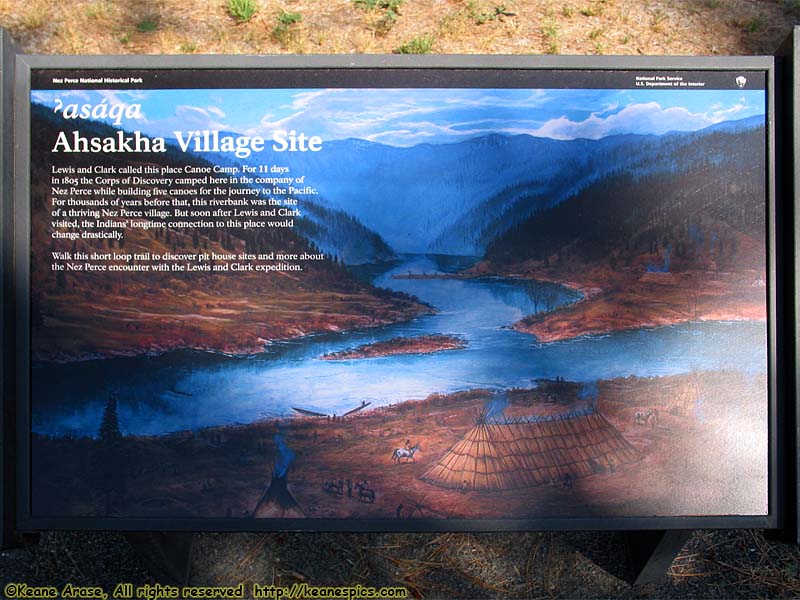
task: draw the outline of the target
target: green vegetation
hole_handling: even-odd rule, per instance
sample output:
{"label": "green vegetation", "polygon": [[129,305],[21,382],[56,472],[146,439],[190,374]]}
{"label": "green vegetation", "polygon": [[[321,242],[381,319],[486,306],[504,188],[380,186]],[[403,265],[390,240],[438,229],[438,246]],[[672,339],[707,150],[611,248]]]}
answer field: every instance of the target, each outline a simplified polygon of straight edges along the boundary
{"label": "green vegetation", "polygon": [[488,8],[484,8],[477,0],[470,0],[467,5],[467,10],[470,17],[476,24],[481,25],[491,21],[507,17],[515,16],[515,13],[509,11],[505,4],[494,5]]}
{"label": "green vegetation", "polygon": [[257,8],[254,0],[228,0],[227,5],[227,9],[229,14],[240,23],[247,22],[254,16],[257,11]]}
{"label": "green vegetation", "polygon": [[281,11],[277,17],[277,23],[272,32],[273,37],[285,47],[287,46],[291,36],[291,27],[296,24],[302,21],[302,14],[295,12]]}
{"label": "green vegetation", "polygon": [[425,35],[417,36],[402,45],[394,50],[394,53],[401,54],[427,54],[432,48],[434,40],[433,35],[427,34]]}
{"label": "green vegetation", "polygon": [[404,0],[354,0],[354,4],[359,7],[369,10],[382,9],[399,14],[399,8],[402,4]]}
{"label": "green vegetation", "polygon": [[542,28],[542,35],[544,36],[547,43],[546,52],[549,54],[559,54],[558,26],[554,22],[547,25]]}
{"label": "green vegetation", "polygon": [[136,28],[138,32],[143,33],[149,33],[155,31],[158,27],[157,22],[153,19],[145,19],[136,24]]}
{"label": "green vegetation", "polygon": [[763,30],[765,28],[765,24],[764,20],[760,17],[756,16],[748,20],[745,24],[745,29],[750,33],[756,33]]}
{"label": "green vegetation", "polygon": [[287,27],[302,21],[302,15],[298,13],[283,11],[277,16],[278,24],[287,26]]}
{"label": "green vegetation", "polygon": [[394,25],[399,15],[399,9],[404,0],[354,0],[354,4],[359,7],[369,11],[378,10],[383,11],[381,17],[372,25],[377,33],[387,33]]}

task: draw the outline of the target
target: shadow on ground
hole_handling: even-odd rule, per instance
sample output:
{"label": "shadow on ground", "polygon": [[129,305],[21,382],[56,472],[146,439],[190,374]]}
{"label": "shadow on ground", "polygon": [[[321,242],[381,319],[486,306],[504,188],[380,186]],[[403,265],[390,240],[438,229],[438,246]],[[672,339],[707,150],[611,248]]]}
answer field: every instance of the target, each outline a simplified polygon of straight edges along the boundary
{"label": "shadow on ground", "polygon": [[[800,597],[800,550],[790,545],[767,541],[759,531],[696,531],[671,567],[663,584],[633,587],[626,580],[625,546],[621,535],[614,532],[466,534],[348,534],[332,533],[198,534],[194,547],[190,585],[223,586],[245,583],[246,588],[255,583],[289,587],[296,582],[317,586],[403,586],[416,598],[711,598]],[[130,582],[138,586],[156,581],[121,534],[52,532],[43,534],[38,545],[1,554],[2,586],[9,582],[24,582],[32,586],[101,585],[110,593],[118,582]]]}

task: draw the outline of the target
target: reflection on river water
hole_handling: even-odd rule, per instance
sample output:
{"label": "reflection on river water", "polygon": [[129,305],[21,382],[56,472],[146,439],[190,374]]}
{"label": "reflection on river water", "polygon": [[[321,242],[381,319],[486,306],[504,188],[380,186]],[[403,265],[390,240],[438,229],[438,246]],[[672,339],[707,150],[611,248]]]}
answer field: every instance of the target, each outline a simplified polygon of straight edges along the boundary
{"label": "reflection on river water", "polygon": [[[435,307],[438,313],[408,322],[370,330],[313,336],[269,347],[262,355],[237,358],[190,351],[171,352],[157,357],[119,358],[34,368],[32,431],[53,435],[96,435],[105,402],[112,390],[118,392],[120,425],[124,433],[155,434],[290,415],[292,405],[327,413],[341,413],[367,400],[377,406],[472,388],[530,387],[536,379],[562,377],[580,382],[630,375],[653,376],[687,372],[693,369],[732,369],[750,374],[766,373],[766,323],[757,322],[706,322],[580,338],[540,345],[533,336],[512,331],[508,326],[530,313],[559,307],[580,299],[575,291],[553,284],[489,278],[475,280],[415,277],[456,271],[470,264],[470,257],[411,256],[395,263],[358,268],[358,275],[370,278],[377,285],[412,294]],[[466,349],[427,355],[409,355],[347,361],[322,361],[320,355],[399,336],[414,336],[432,333],[456,334],[468,341]]]}

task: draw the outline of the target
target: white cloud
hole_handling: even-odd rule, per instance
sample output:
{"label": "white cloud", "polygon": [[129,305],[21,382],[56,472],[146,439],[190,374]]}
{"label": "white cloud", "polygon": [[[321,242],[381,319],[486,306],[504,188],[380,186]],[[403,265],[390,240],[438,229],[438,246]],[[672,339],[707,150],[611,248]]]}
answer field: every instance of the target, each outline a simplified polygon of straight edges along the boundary
{"label": "white cloud", "polygon": [[[496,131],[498,124],[489,124],[489,113],[500,107],[506,111],[517,109],[527,114],[547,100],[547,93],[542,90],[531,90],[526,93],[503,94],[493,90],[486,90],[478,94],[473,90],[449,90],[443,95],[442,90],[370,89],[328,89],[297,93],[277,110],[264,113],[257,126],[248,128],[246,134],[270,136],[276,130],[293,130],[321,135],[326,139],[340,139],[354,137],[370,140],[381,140],[392,145],[412,145],[421,141],[446,142]],[[481,114],[486,126],[480,127],[477,120],[463,118],[468,115],[474,117]],[[514,121],[514,126],[525,126],[518,118],[499,119],[505,122]],[[538,126],[542,121],[529,121],[530,127]]]}
{"label": "white cloud", "polygon": [[31,96],[33,100],[39,103],[47,103],[51,101],[51,93],[32,91]]}
{"label": "white cloud", "polygon": [[743,103],[737,103],[726,109],[721,107],[713,111],[712,113],[714,117],[720,119],[718,120],[723,120],[732,116],[749,108]]}
{"label": "white cloud", "polygon": [[174,108],[174,115],[159,120],[152,124],[152,128],[147,132],[153,135],[158,135],[168,137],[172,137],[176,131],[203,130],[207,129],[212,130],[229,131],[233,133],[240,133],[224,122],[225,113],[216,107],[210,106],[205,107],[190,105],[179,105]]}
{"label": "white cloud", "polygon": [[211,114],[215,116],[220,119],[224,119],[227,116],[222,110],[215,106],[207,106],[206,109],[207,113]]}
{"label": "white cloud", "polygon": [[68,90],[66,91],[53,92],[33,91],[31,92],[31,96],[34,101],[45,104],[53,104],[59,98],[65,105],[68,98],[73,102],[80,101],[87,103],[91,103],[91,98],[89,92],[82,90]]}
{"label": "white cloud", "polygon": [[602,110],[598,111],[596,114],[600,115],[609,113],[615,111],[619,106],[619,102],[615,102],[611,103],[604,103]]}
{"label": "white cloud", "polygon": [[629,105],[618,112],[601,118],[600,113],[594,113],[582,121],[573,121],[564,116],[549,120],[540,127],[530,133],[537,136],[565,140],[580,138],[597,139],[610,135],[626,133],[661,134],[671,131],[694,131],[722,121],[735,107],[711,114],[703,113],[693,113],[682,107],[663,108],[656,101]]}
{"label": "white cloud", "polygon": [[150,97],[149,92],[140,90],[127,90],[119,92],[120,94],[126,96],[132,100],[136,101],[140,101],[145,100]]}
{"label": "white cloud", "polygon": [[86,91],[82,90],[72,90],[59,93],[58,96],[63,99],[70,98],[76,98],[82,100],[86,102],[90,102],[91,100],[90,94]]}
{"label": "white cloud", "polygon": [[208,107],[204,108],[190,105],[180,105],[175,108],[175,118],[181,123],[183,128],[221,129],[222,130],[228,129],[228,126],[220,119],[224,119],[225,115],[222,111],[214,107]]}
{"label": "white cloud", "polygon": [[670,101],[672,96],[618,92],[540,90],[382,89],[281,90],[273,93],[255,91],[247,107],[238,107],[229,97],[202,95],[183,98],[184,106],[164,106],[171,115],[160,120],[154,128],[166,136],[176,130],[218,129],[237,134],[270,138],[277,129],[320,136],[325,140],[360,138],[397,146],[409,146],[419,143],[448,143],[493,133],[508,135],[525,134],[564,140],[579,138],[598,139],[608,135],[629,133],[660,134],[670,131],[693,131],[727,119],[749,116],[755,109],[737,97],[749,98],[748,93],[739,91],[730,96],[712,96],[707,103],[692,101],[676,107]]}
{"label": "white cloud", "polygon": [[368,135],[365,139],[374,142],[380,142],[385,139],[394,145],[402,142],[402,145],[411,146],[419,143],[423,143],[436,135],[432,132],[428,132],[408,129],[399,129],[397,130],[389,130]]}
{"label": "white cloud", "polygon": [[[116,105],[120,105],[127,108],[132,105],[137,104],[141,105],[141,103],[136,101],[146,99],[146,94],[140,93],[133,91],[99,90],[96,93],[107,102],[109,106]],[[143,108],[140,111],[141,117],[136,119],[136,123],[145,124],[149,123],[147,116]],[[135,102],[131,102],[127,99],[136,100]]]}
{"label": "white cloud", "polygon": [[295,110],[302,110],[307,108],[316,101],[321,98],[323,98],[340,93],[345,90],[333,89],[325,89],[307,92],[301,92],[295,95],[291,104],[291,108]]}

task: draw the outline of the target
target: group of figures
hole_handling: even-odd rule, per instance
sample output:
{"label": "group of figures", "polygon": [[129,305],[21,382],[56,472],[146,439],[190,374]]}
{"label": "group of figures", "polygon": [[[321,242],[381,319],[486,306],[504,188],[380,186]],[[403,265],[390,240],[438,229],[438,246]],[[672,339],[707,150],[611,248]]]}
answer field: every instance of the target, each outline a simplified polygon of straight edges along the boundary
{"label": "group of figures", "polygon": [[328,493],[343,496],[345,495],[345,488],[347,497],[351,498],[356,497],[359,501],[371,504],[375,502],[376,495],[374,490],[370,488],[367,479],[360,482],[353,483],[351,479],[342,480],[341,478],[337,480],[326,480],[323,485],[324,491]]}

